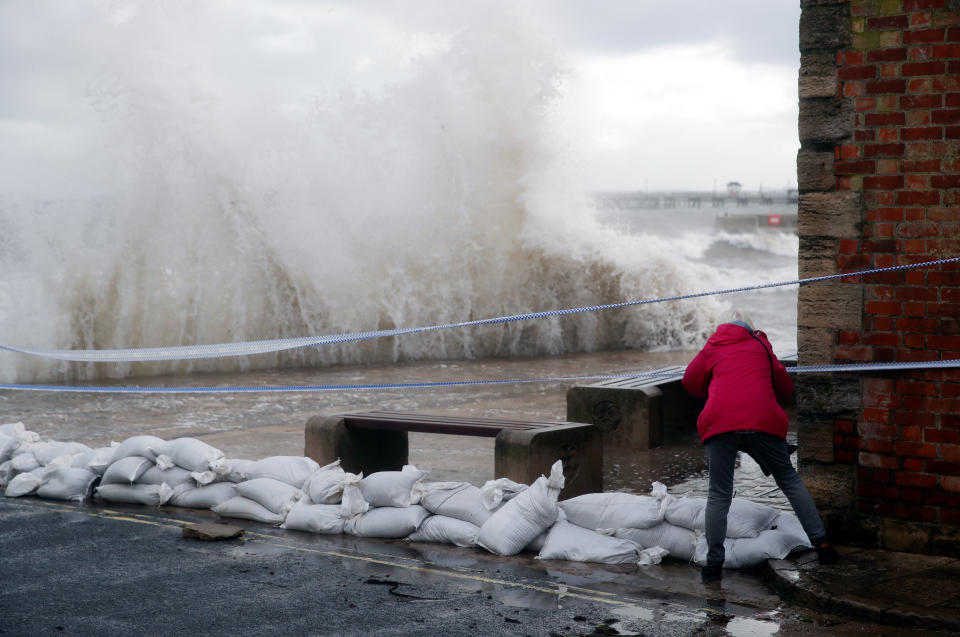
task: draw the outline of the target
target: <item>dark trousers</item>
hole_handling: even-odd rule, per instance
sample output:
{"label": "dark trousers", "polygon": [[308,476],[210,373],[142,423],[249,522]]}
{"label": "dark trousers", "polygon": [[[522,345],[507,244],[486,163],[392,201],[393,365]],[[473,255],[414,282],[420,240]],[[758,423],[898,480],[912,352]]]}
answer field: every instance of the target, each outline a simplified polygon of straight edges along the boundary
{"label": "dark trousers", "polygon": [[747,452],[771,473],[792,506],[811,543],[815,546],[826,538],[826,533],[812,497],[791,463],[785,440],[776,436],[762,432],[746,431],[720,434],[707,438],[705,445],[709,467],[709,488],[705,516],[705,528],[708,547],[707,564],[713,566],[722,566],[725,557],[724,542],[727,526],[727,517],[733,495],[733,484],[734,468],[738,451]]}

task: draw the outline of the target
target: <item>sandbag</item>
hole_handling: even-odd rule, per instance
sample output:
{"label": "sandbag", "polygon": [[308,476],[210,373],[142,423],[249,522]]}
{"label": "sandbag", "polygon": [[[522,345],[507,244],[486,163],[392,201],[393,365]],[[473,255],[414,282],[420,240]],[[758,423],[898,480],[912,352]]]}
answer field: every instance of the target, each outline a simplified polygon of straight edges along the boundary
{"label": "sandbag", "polygon": [[255,462],[253,460],[220,458],[211,463],[211,470],[224,480],[236,483],[249,479],[246,473],[247,468]]}
{"label": "sandbag", "polygon": [[336,504],[312,504],[309,497],[304,497],[287,513],[286,518],[280,528],[320,534],[342,534],[344,530],[344,520],[340,514],[340,506]]}
{"label": "sandbag", "polygon": [[480,528],[475,524],[455,518],[439,515],[431,515],[424,520],[418,530],[407,537],[407,541],[444,543],[464,547],[472,547],[477,544]]}
{"label": "sandbag", "polygon": [[320,468],[310,476],[304,487],[313,504],[335,504],[341,501],[345,477],[348,475],[340,466],[340,459],[331,464]]}
{"label": "sandbag", "polygon": [[218,482],[207,486],[194,487],[187,484],[176,487],[169,501],[170,505],[187,508],[211,509],[237,495],[235,483],[229,482]]}
{"label": "sandbag", "polygon": [[41,466],[32,452],[18,452],[10,461],[12,468],[18,473],[23,473],[33,471]]}
{"label": "sandbag", "polygon": [[645,529],[619,528],[615,530],[615,537],[626,539],[634,542],[643,549],[658,547],[665,549],[670,557],[688,561],[692,560],[698,537],[698,533],[689,529],[671,524],[665,521]]}
{"label": "sandbag", "polygon": [[341,515],[344,519],[348,519],[366,512],[370,509],[369,503],[364,500],[359,484],[363,477],[362,474],[346,474],[343,484],[343,490],[341,502]]}
{"label": "sandbag", "polygon": [[55,459],[62,456],[71,457],[76,454],[91,451],[90,447],[84,444],[75,442],[46,441],[32,444],[28,447],[41,466],[47,466]]}
{"label": "sandbag", "polygon": [[89,470],[99,476],[103,474],[114,458],[114,448],[110,447],[100,447],[76,454],[72,457],[71,466]]}
{"label": "sandbag", "polygon": [[196,483],[189,470],[177,466],[164,470],[155,465],[149,468],[137,479],[137,483],[142,484],[161,484],[165,483],[174,488],[183,485],[195,486]]}
{"label": "sandbag", "polygon": [[513,555],[518,553],[558,519],[557,497],[564,484],[561,461],[557,461],[552,467],[550,478],[542,476],[536,480],[534,484],[511,499],[494,513],[481,528],[478,544],[491,552],[502,555]]}
{"label": "sandbag", "polygon": [[223,452],[207,443],[195,438],[181,437],[168,442],[157,450],[157,464],[163,469],[169,468],[167,459],[175,465],[193,472],[202,472],[210,470],[212,463],[224,457]]}
{"label": "sandbag", "polygon": [[21,444],[20,440],[14,436],[0,433],[0,463],[6,462],[12,458],[15,452]]}
{"label": "sandbag", "polygon": [[18,472],[12,467],[12,461],[9,460],[4,462],[0,463],[0,486],[6,486]]}
{"label": "sandbag", "polygon": [[128,438],[114,447],[114,454],[112,460],[115,461],[125,457],[134,456],[146,457],[155,463],[159,450],[167,443],[163,439],[150,435],[139,435]]}
{"label": "sandbag", "polygon": [[301,489],[313,473],[319,469],[318,463],[308,457],[300,456],[274,456],[255,461],[246,466],[243,471],[247,479],[266,477],[276,479]]}
{"label": "sandbag", "polygon": [[655,483],[652,495],[640,495],[614,492],[585,494],[560,502],[559,506],[566,514],[570,522],[584,528],[595,530],[601,528],[649,528],[661,522],[664,518],[665,507],[672,497],[666,494],[666,487],[660,483]]}
{"label": "sandbag", "polygon": [[[744,538],[755,537],[762,531],[770,528],[780,512],[766,505],[735,497],[728,512],[726,538]],[[705,527],[705,512],[707,499],[703,498],[673,498],[666,504],[665,519],[672,524],[694,530],[703,531]]]}
{"label": "sandbag", "polygon": [[501,504],[511,499],[528,488],[528,485],[515,482],[507,478],[499,478],[499,479],[488,481],[480,488],[481,497],[484,505],[488,510],[493,510],[499,508]]}
{"label": "sandbag", "polygon": [[[761,531],[756,537],[727,538],[724,542],[725,552],[724,568],[750,568],[762,565],[767,559],[782,559],[795,550],[813,548],[796,517],[787,513],[779,513],[773,524],[777,527]],[[694,561],[701,566],[706,564],[708,548],[705,536],[700,538],[695,550]]]}
{"label": "sandbag", "polygon": [[149,469],[154,466],[153,462],[147,458],[139,456],[126,456],[112,462],[105,471],[101,479],[101,484],[107,485],[111,484],[130,485],[136,483],[139,478]]}
{"label": "sandbag", "polygon": [[595,531],[578,526],[562,519],[554,523],[547,534],[543,547],[537,556],[538,559],[557,559],[573,561],[612,564],[634,563],[638,562],[638,546],[629,540],[602,535]]}
{"label": "sandbag", "polygon": [[97,478],[96,474],[86,469],[71,467],[51,469],[44,474],[42,482],[36,493],[38,497],[52,499],[82,502],[90,496],[93,483]]}
{"label": "sandbag", "polygon": [[0,426],[0,433],[17,439],[22,443],[31,443],[38,442],[42,439],[38,433],[27,430],[22,422],[8,423]]}
{"label": "sandbag", "polygon": [[344,527],[344,532],[358,537],[403,539],[407,537],[417,530],[430,513],[420,505],[412,505],[405,507],[382,507],[372,508],[367,512],[345,520]]}
{"label": "sandbag", "polygon": [[284,516],[271,511],[255,501],[240,495],[238,495],[213,507],[212,510],[221,516],[235,518],[246,519],[278,525],[284,521]]}
{"label": "sandbag", "polygon": [[466,483],[452,483],[446,488],[431,488],[429,483],[420,503],[433,514],[455,518],[480,527],[494,514],[484,504],[481,490],[476,486]]}
{"label": "sandbag", "polygon": [[46,470],[42,468],[37,468],[31,471],[19,473],[11,478],[6,487],[4,494],[7,497],[20,497],[34,494],[42,483],[43,474]]}
{"label": "sandbag", "polygon": [[236,484],[236,490],[239,495],[255,501],[273,513],[284,516],[304,494],[301,490],[289,484],[273,478],[256,478]]}
{"label": "sandbag", "polygon": [[158,485],[146,484],[125,484],[113,483],[111,484],[102,484],[94,489],[97,497],[108,502],[138,504],[149,506],[160,506],[167,503],[173,492],[172,488],[165,484]]}
{"label": "sandbag", "polygon": [[406,507],[412,504],[414,489],[426,476],[428,472],[419,470],[408,464],[400,471],[382,471],[371,474],[359,481],[359,486],[364,499],[373,507]]}

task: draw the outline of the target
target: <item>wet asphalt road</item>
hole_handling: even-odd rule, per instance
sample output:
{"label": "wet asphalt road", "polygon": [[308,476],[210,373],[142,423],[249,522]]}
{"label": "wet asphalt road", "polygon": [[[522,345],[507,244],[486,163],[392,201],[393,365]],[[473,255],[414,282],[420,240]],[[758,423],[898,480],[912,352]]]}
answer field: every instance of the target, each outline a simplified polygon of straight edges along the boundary
{"label": "wet asphalt road", "polygon": [[[658,566],[645,573],[636,567],[617,567],[536,561],[529,555],[505,558],[456,547],[293,533],[259,524],[230,520],[247,528],[243,540],[207,542],[182,538],[182,523],[216,521],[213,513],[186,510],[81,506],[32,498],[0,500],[0,569],[4,581],[0,595],[0,630],[5,635],[556,635],[593,633],[597,625],[610,626],[609,634],[731,634],[713,621],[692,567],[678,564],[670,574]],[[779,600],[760,590],[759,597],[746,604],[727,603],[726,613],[750,619],[776,608]],[[690,594],[672,590],[679,585],[689,588]]]}

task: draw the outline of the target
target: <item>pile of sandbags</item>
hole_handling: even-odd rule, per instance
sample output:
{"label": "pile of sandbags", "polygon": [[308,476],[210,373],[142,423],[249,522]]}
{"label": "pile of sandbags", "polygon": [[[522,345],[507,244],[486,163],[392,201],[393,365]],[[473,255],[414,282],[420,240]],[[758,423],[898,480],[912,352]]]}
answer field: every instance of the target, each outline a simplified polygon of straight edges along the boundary
{"label": "pile of sandbags", "polygon": [[[557,502],[565,481],[560,460],[530,486],[502,478],[477,487],[463,482],[425,482],[428,473],[407,465],[400,471],[381,471],[366,476],[345,472],[338,461],[322,467],[308,457],[275,456],[257,460],[227,459],[221,451],[196,438],[163,439],[145,434],[103,448],[93,449],[78,443],[44,442],[20,423],[0,425],[0,486],[8,498],[29,495],[81,502],[90,497],[108,502],[210,509],[224,517],[254,520],[301,532],[454,544],[463,547],[481,547],[500,556],[534,551],[538,558],[618,564],[657,564],[664,556],[705,564],[704,499],[673,497],[662,483],[654,483],[651,494],[593,493]],[[782,558],[795,549],[810,546],[796,517],[747,500],[734,499],[728,517],[725,567],[752,567],[769,558]]]}

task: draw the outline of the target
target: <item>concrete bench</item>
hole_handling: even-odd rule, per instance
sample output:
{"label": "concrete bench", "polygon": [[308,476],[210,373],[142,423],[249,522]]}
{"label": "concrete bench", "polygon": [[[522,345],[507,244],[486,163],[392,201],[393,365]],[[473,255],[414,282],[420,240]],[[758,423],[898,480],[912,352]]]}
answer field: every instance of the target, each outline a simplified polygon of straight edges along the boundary
{"label": "concrete bench", "polygon": [[681,382],[684,366],[677,365],[654,370],[647,373],[659,375],[621,378],[570,388],[567,393],[567,420],[595,424],[602,432],[604,447],[643,450],[662,445],[664,427],[682,428],[695,425],[697,417],[706,400],[691,396],[683,389]]}
{"label": "concrete bench", "polygon": [[[681,432],[695,429],[697,419],[707,399],[690,395],[682,386],[681,381],[685,366],[676,365],[647,372],[658,376],[626,377],[584,386],[574,386],[567,391],[567,421],[593,423],[602,431],[604,448],[634,449],[643,450],[662,445],[665,432]],[[780,358],[781,363],[788,367],[797,365],[797,353]],[[782,404],[788,409],[794,405],[792,396]]]}
{"label": "concrete bench", "polygon": [[549,475],[550,468],[558,459],[562,461],[566,482],[561,498],[602,491],[602,443],[600,429],[590,424],[567,422],[542,422],[492,418],[437,415],[406,412],[372,411],[328,416],[315,416],[307,422],[305,432],[305,455],[323,465],[340,459],[342,468],[353,473],[398,470],[408,462],[408,432],[416,432],[495,437],[495,478],[505,477],[529,485],[541,475]]}

